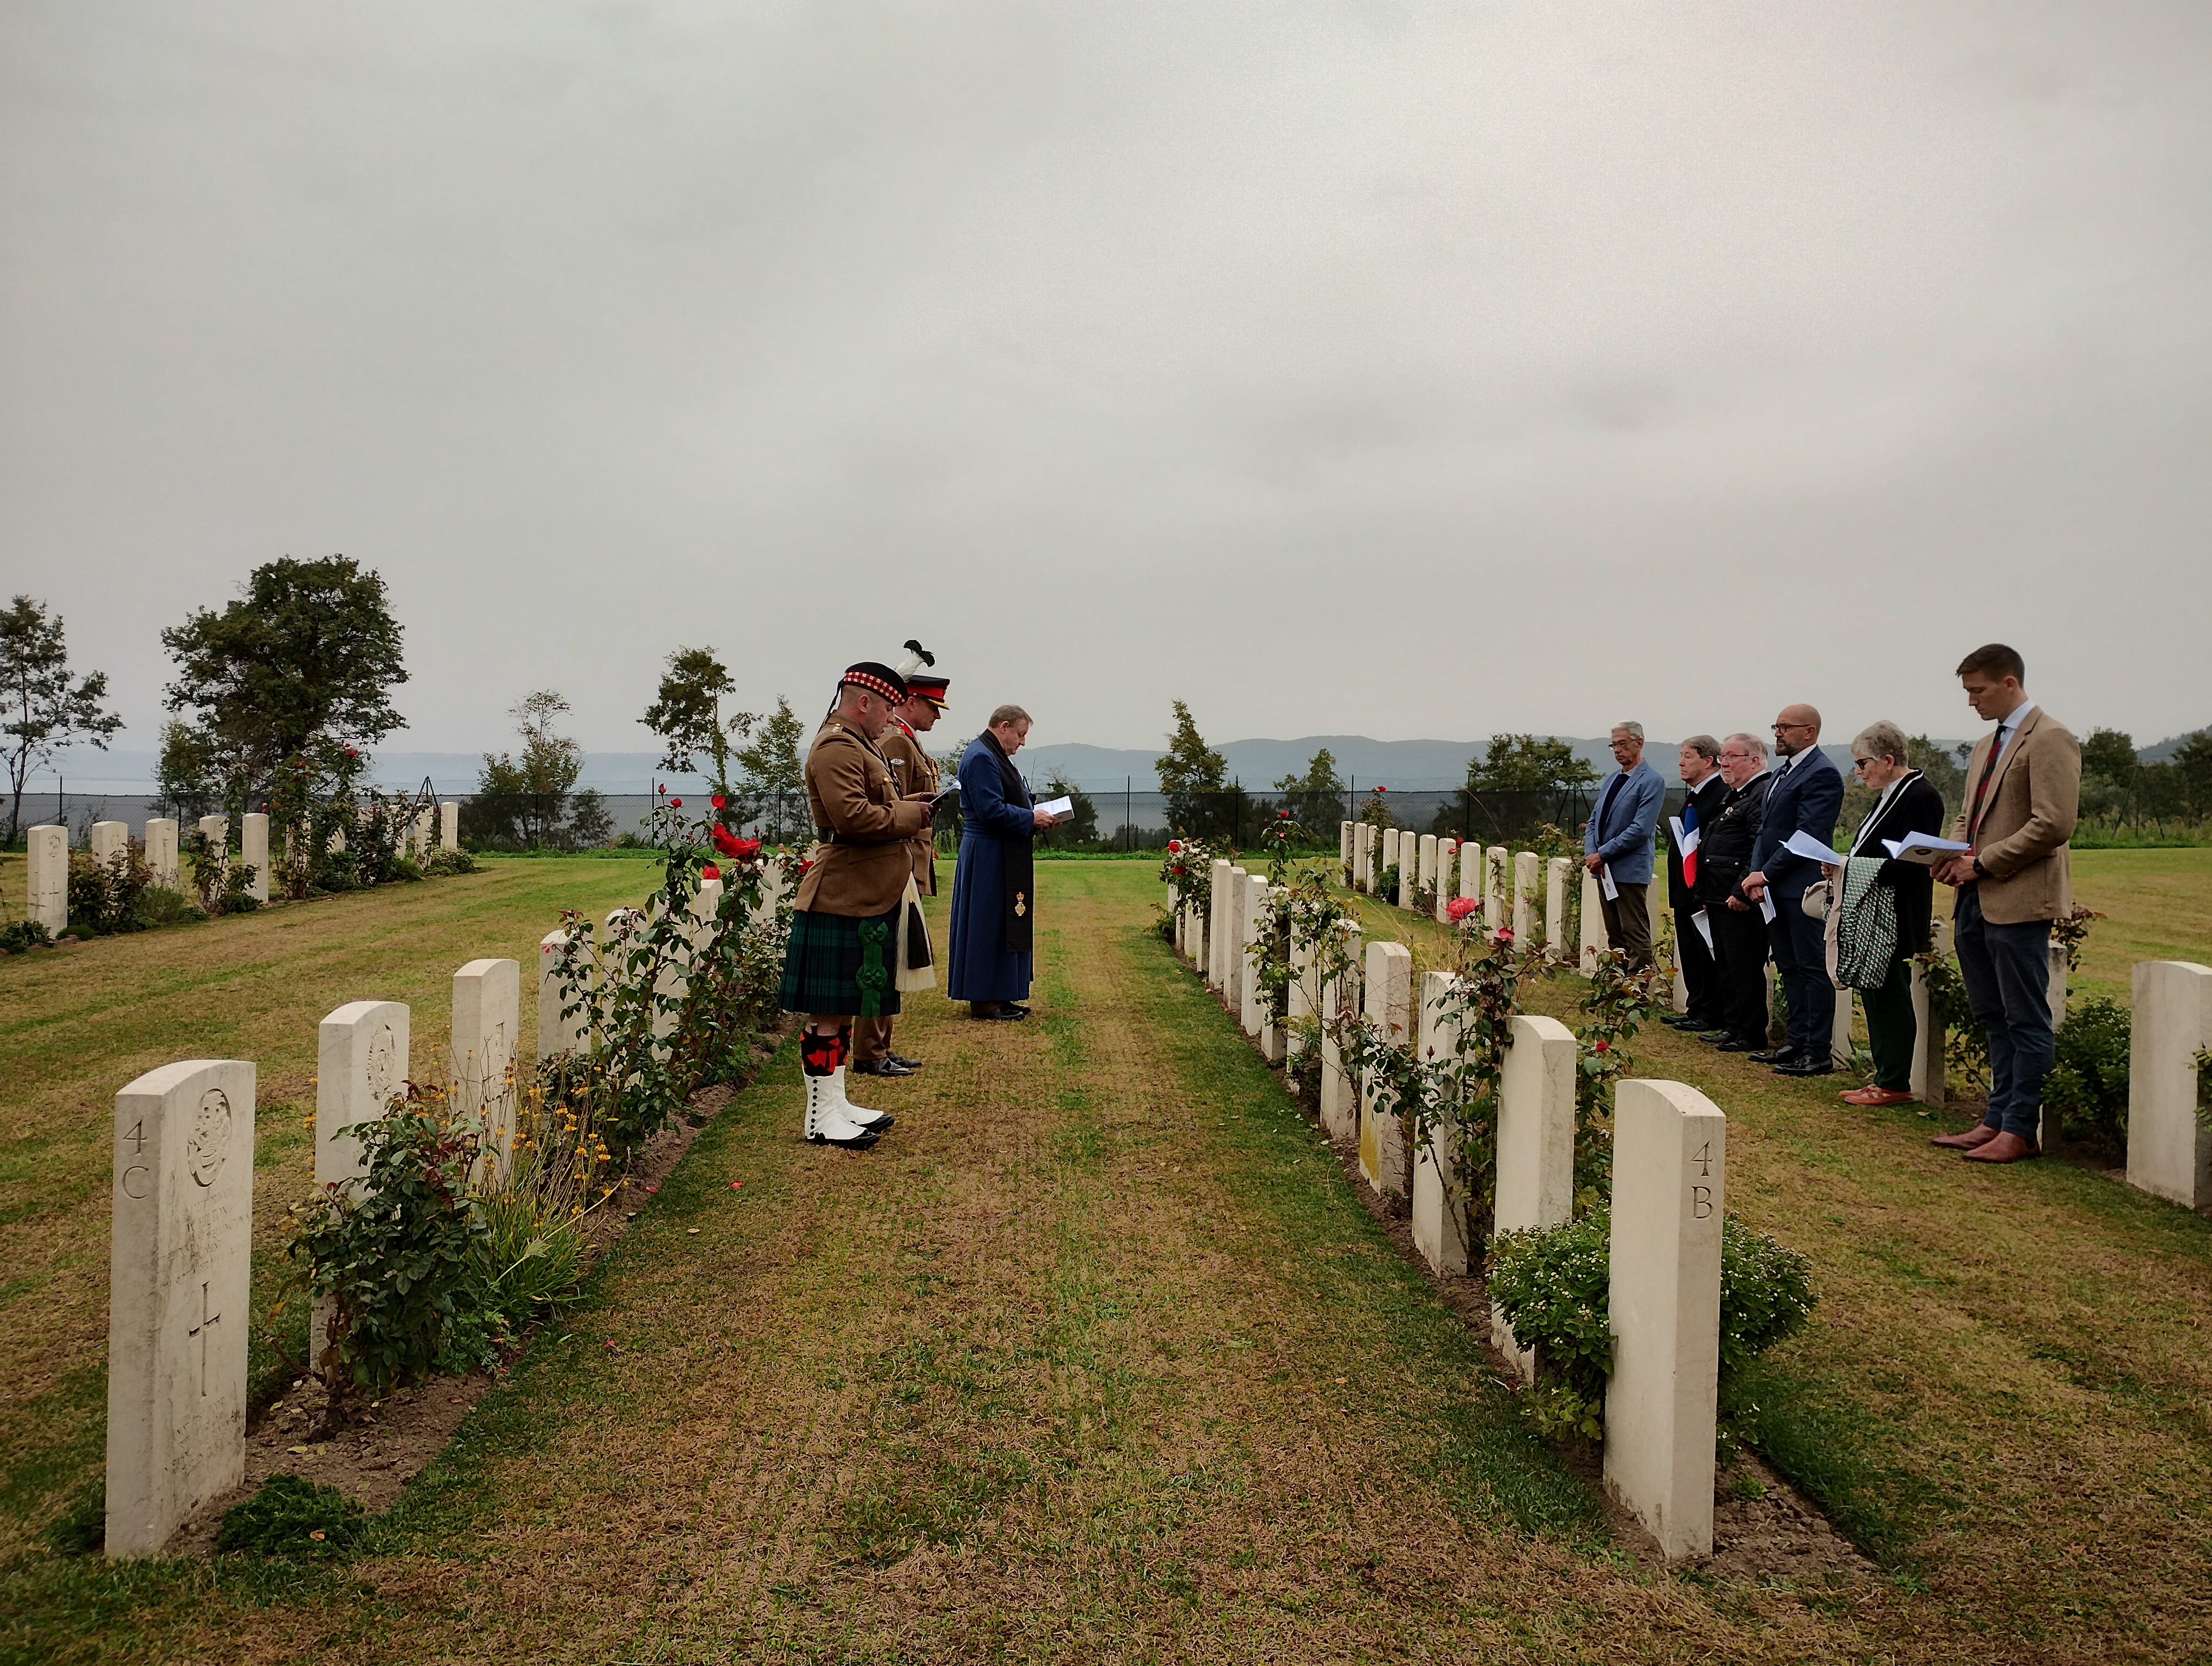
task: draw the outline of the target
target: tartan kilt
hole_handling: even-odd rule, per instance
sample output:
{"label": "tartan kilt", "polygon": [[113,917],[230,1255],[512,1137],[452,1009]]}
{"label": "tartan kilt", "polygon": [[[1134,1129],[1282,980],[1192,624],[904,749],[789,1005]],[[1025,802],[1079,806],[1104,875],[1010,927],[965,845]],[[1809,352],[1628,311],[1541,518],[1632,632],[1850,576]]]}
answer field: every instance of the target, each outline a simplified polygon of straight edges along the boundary
{"label": "tartan kilt", "polygon": [[[779,994],[779,1006],[783,1011],[823,1015],[890,1017],[899,1012],[899,997],[895,983],[902,901],[883,915],[871,918],[805,911],[794,911]],[[864,970],[880,974],[872,1013],[866,1011],[867,992],[860,984]],[[862,927],[880,927],[881,936],[873,945],[863,939]]]}

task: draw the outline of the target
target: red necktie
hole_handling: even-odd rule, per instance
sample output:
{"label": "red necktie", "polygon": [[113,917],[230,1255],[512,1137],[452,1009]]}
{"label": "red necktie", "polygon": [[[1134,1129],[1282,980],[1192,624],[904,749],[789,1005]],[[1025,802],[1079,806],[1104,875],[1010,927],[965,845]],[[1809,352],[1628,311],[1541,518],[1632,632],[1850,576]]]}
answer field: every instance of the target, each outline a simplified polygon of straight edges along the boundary
{"label": "red necktie", "polygon": [[1983,806],[1984,794],[2001,758],[2006,728],[2005,723],[2001,721],[1992,741],[1985,766],[1978,781],[1969,812],[1967,830],[1970,842],[1978,830]]}

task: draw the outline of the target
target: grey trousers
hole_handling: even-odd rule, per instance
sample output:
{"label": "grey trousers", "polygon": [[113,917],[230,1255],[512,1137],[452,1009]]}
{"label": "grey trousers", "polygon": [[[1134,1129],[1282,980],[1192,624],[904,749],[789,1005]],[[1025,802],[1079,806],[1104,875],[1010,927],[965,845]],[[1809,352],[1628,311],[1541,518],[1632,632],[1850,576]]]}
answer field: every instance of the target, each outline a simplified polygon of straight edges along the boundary
{"label": "grey trousers", "polygon": [[1609,947],[1625,952],[1629,970],[1642,971],[1653,964],[1652,927],[1648,909],[1647,885],[1616,882],[1617,898],[1600,901]]}

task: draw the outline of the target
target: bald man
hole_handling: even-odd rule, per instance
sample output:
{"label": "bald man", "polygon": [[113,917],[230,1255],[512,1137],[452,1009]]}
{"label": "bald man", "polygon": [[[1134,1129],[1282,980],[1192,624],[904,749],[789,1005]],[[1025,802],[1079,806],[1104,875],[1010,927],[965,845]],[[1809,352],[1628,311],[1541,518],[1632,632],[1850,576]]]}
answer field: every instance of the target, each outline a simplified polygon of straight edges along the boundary
{"label": "bald man", "polygon": [[1826,973],[1825,923],[1803,914],[1803,892],[1821,876],[1818,863],[1784,849],[1788,839],[1801,830],[1832,847],[1834,828],[1844,795],[1840,773],[1820,749],[1820,715],[1808,704],[1784,707],[1771,726],[1778,765],[1766,797],[1760,831],[1741,890],[1754,903],[1769,898],[1777,910],[1768,934],[1789,1009],[1789,1039],[1781,1049],[1749,1056],[1790,1077],[1830,1073],[1836,991]]}

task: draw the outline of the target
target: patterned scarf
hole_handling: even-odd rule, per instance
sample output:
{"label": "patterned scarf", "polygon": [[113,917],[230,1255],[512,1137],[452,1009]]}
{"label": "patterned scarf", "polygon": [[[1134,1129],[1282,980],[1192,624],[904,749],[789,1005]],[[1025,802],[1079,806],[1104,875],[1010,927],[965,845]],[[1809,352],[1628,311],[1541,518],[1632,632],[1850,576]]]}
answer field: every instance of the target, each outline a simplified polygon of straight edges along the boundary
{"label": "patterned scarf", "polygon": [[1894,888],[1877,883],[1883,864],[1881,859],[1854,856],[1845,865],[1843,876],[1841,911],[1838,929],[1837,981],[1845,988],[1879,989],[1889,976],[1899,937]]}

